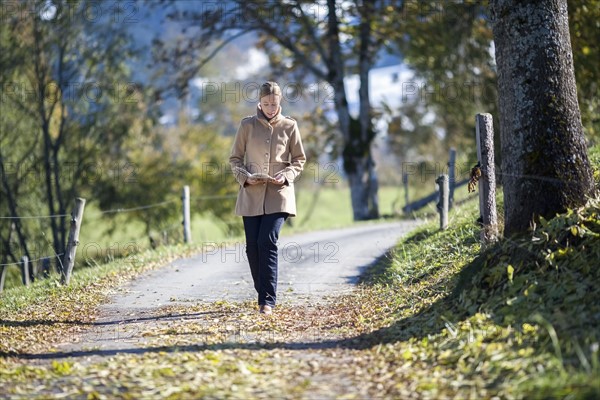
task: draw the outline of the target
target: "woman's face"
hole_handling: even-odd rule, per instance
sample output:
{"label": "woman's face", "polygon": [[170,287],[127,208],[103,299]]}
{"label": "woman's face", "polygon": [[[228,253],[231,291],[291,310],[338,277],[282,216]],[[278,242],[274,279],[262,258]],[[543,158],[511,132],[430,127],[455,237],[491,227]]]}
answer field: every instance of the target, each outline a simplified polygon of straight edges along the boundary
{"label": "woman's face", "polygon": [[277,113],[279,109],[281,99],[279,95],[270,94],[272,95],[263,96],[260,101],[261,108],[264,114],[270,119],[274,117]]}

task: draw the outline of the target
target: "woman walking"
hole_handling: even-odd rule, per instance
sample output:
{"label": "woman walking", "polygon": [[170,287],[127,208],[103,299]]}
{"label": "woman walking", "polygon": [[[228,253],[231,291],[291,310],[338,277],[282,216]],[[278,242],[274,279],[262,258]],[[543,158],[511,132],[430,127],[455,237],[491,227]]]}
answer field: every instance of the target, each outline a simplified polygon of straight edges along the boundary
{"label": "woman walking", "polygon": [[294,182],[301,172],[306,159],[297,123],[293,118],[282,116],[281,109],[282,91],[276,82],[266,82],[260,87],[259,100],[255,115],[244,118],[241,122],[232,147],[229,161],[235,177],[240,186],[235,209],[236,214],[243,217],[246,242],[246,251],[255,288],[258,294],[259,312],[270,315],[276,303],[278,263],[277,244],[280,230],[285,220],[296,215]]}

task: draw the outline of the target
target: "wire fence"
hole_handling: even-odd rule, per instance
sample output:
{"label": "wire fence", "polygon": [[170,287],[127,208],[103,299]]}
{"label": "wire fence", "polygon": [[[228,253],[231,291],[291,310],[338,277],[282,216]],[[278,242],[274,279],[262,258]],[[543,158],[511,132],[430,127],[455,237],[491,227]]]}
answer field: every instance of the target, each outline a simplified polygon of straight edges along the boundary
{"label": "wire fence", "polygon": [[[102,210],[98,213],[101,215],[116,214],[143,211],[163,207],[183,200],[175,198],[166,201],[134,207],[126,208],[118,208],[106,210]],[[0,220],[21,220],[44,219],[70,217],[72,214],[55,214],[53,215],[40,215],[18,216],[0,216]],[[65,252],[58,253],[54,250],[54,254],[33,259],[26,261],[31,265],[36,262],[41,263],[56,259],[61,263],[61,257],[65,256]],[[209,195],[194,197],[195,201],[236,199],[237,195]],[[170,235],[180,229],[183,235],[182,221],[163,228],[158,229],[163,236]],[[23,261],[7,263],[0,263],[0,272],[3,276],[5,267],[16,265],[17,266],[23,266]],[[150,237],[147,233],[139,238],[128,240],[136,244],[136,250],[140,251],[137,243]],[[0,286],[0,292],[4,289]],[[89,224],[91,221],[85,221]]]}
{"label": "wire fence", "polygon": [[129,208],[121,209],[123,208],[109,210],[105,210],[100,212],[100,214],[104,214],[123,213],[150,209],[159,207],[179,201],[174,199],[172,199],[174,200],[170,200],[158,203],[147,205],[137,207]]}
{"label": "wire fence", "polygon": [[52,215],[32,216],[4,216],[0,217],[0,219],[47,219],[51,218],[66,217],[70,215],[68,214],[55,214],[57,215]]}
{"label": "wire fence", "polygon": [[[46,256],[31,260],[29,260],[27,261],[31,263],[34,262],[41,261],[45,259],[59,258],[65,254],[66,253],[62,253],[52,256]],[[0,264],[1,267],[13,265],[20,265],[23,263],[21,262],[16,262],[12,263],[8,263]]]}

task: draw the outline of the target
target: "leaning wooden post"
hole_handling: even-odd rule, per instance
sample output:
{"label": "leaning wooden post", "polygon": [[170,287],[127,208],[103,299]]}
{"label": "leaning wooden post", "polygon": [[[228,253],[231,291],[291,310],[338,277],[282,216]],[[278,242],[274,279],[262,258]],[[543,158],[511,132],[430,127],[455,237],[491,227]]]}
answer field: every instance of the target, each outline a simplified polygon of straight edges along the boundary
{"label": "leaning wooden post", "polygon": [[30,278],[29,261],[28,257],[25,255],[21,258],[21,262],[20,265],[22,281],[23,285],[28,286],[30,285]]}
{"label": "leaning wooden post", "polygon": [[79,236],[84,209],[86,200],[82,198],[76,198],[74,208],[71,214],[70,229],[69,236],[61,273],[61,282],[64,286],[69,284],[74,264],[76,254],[76,250],[79,243]]}
{"label": "leaning wooden post", "polygon": [[439,201],[437,205],[438,211],[440,214],[440,229],[445,231],[448,227],[448,218],[449,196],[449,176],[444,174],[439,176],[436,181],[439,187]]}
{"label": "leaning wooden post", "polygon": [[190,190],[187,184],[183,189],[182,199],[183,205],[183,225],[184,243],[191,243],[192,241],[191,233],[190,212]]}
{"label": "leaning wooden post", "polygon": [[454,194],[456,182],[455,174],[456,154],[456,149],[451,147],[449,154],[449,160],[448,164],[449,172],[449,208],[452,208],[454,199]]}
{"label": "leaning wooden post", "polygon": [[479,182],[479,198],[482,221],[481,239],[484,244],[494,243],[498,237],[497,215],[496,208],[496,192],[495,171],[493,131],[493,119],[491,114],[486,113],[476,115],[476,131],[477,153],[481,171],[481,176]]}

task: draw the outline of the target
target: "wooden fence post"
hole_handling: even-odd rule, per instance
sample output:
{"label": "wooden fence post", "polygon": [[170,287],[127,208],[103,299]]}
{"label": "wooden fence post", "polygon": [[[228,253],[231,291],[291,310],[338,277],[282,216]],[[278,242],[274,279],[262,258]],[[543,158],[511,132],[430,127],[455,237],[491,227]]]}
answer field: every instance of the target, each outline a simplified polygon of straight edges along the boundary
{"label": "wooden fence post", "polygon": [[440,214],[440,229],[445,231],[448,227],[448,218],[449,196],[449,180],[448,175],[439,175],[439,177],[435,180],[439,187],[439,201],[437,205],[438,210]]}
{"label": "wooden fence post", "polygon": [[456,156],[456,149],[451,147],[449,154],[449,160],[448,164],[449,172],[449,209],[451,209],[453,205],[454,198],[454,194],[456,182],[455,172]]}
{"label": "wooden fence post", "polygon": [[183,226],[184,242],[188,244],[192,242],[191,232],[190,213],[190,190],[187,184],[183,189],[182,199],[183,205]]}
{"label": "wooden fence post", "polygon": [[30,279],[29,260],[28,258],[25,254],[21,259],[20,267],[21,271],[22,282],[25,286],[29,286],[30,284]]}
{"label": "wooden fence post", "polygon": [[76,198],[74,208],[71,214],[70,229],[63,265],[61,272],[61,284],[69,284],[75,259],[76,251],[79,241],[79,234],[86,200],[82,198]]}
{"label": "wooden fence post", "polygon": [[480,209],[482,220],[482,224],[481,239],[484,244],[494,243],[498,237],[497,215],[496,208],[496,186],[495,175],[493,118],[491,114],[487,113],[480,113],[476,115],[476,131],[477,153],[481,171],[481,176],[479,182],[479,191]]}
{"label": "wooden fence post", "polygon": [[5,277],[7,270],[7,266],[3,266],[5,265],[1,266],[0,267],[0,294],[3,290],[5,281]]}

